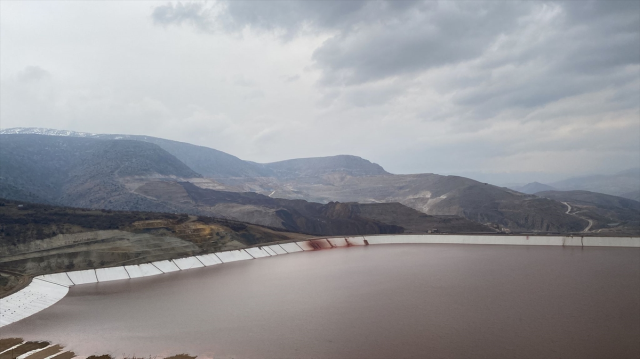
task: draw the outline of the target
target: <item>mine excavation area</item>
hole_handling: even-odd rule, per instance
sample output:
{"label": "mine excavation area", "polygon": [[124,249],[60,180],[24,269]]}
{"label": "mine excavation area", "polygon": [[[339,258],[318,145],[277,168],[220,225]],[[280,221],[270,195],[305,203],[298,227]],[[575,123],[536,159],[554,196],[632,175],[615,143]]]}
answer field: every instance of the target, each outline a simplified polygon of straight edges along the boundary
{"label": "mine excavation area", "polygon": [[288,241],[310,237],[301,234],[272,230],[267,228],[205,217],[154,213],[145,213],[74,209],[5,201],[0,206],[0,231],[2,238],[0,249],[0,293],[7,295],[28,284],[30,277],[51,273],[146,263],[154,261],[178,258],[217,251],[237,249],[265,242]]}

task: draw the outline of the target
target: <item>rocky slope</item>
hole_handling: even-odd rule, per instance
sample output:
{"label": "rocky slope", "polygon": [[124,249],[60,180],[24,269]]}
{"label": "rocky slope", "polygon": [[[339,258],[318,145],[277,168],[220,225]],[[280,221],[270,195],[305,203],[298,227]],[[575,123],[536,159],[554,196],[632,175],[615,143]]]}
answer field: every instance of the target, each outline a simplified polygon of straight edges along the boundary
{"label": "rocky slope", "polygon": [[260,244],[304,239],[309,237],[301,234],[232,221],[200,216],[146,212],[128,212],[101,210],[92,210],[43,205],[0,199],[0,294],[9,291],[11,286],[20,283],[9,279],[55,272],[144,263],[151,261],[177,258],[224,250],[236,249]]}
{"label": "rocky slope", "polygon": [[125,185],[127,179],[139,177],[175,179],[180,178],[198,178],[202,176],[156,145],[139,141],[105,140],[89,138],[43,136],[38,135],[0,135],[0,191],[4,198],[79,207],[132,210],[167,211],[175,212],[176,208],[157,202],[131,192]]}
{"label": "rocky slope", "polygon": [[543,191],[535,194],[538,196],[551,199],[562,202],[568,203],[572,208],[571,212],[577,216],[591,221],[591,226],[590,231],[598,233],[636,234],[640,233],[640,202],[625,198],[587,191]]}
{"label": "rocky slope", "polygon": [[203,213],[231,218],[242,221],[316,235],[349,235],[371,233],[422,233],[435,229],[444,232],[493,232],[488,227],[459,217],[453,218],[448,217],[430,216],[397,203],[386,203],[368,204],[331,202],[326,204],[270,197],[252,192],[231,192],[206,189],[189,182],[170,183],[165,181],[151,181],[135,190],[150,198],[171,203],[189,203]]}
{"label": "rocky slope", "polygon": [[233,184],[273,197],[293,199],[304,199],[324,203],[332,201],[369,203],[396,202],[430,215],[459,216],[480,223],[489,223],[515,231],[571,232],[580,230],[586,226],[586,222],[565,213],[566,207],[558,202],[475,181],[467,178],[432,174],[404,175],[384,175],[355,177],[344,174],[336,173],[318,177],[291,178],[286,180],[260,178],[239,180]]}
{"label": "rocky slope", "polygon": [[[314,233],[332,228],[312,225],[294,227],[298,219],[284,220],[278,208],[245,202],[251,195],[242,195],[235,199],[241,202],[228,201],[212,204],[185,192],[185,186],[176,182],[190,182],[201,188],[227,192],[254,192],[276,199],[302,200],[324,204],[331,202],[399,203],[432,216],[459,216],[475,222],[516,231],[577,232],[586,226],[585,220],[566,214],[564,205],[556,201],[537,197],[455,176],[442,176],[434,174],[398,175],[389,174],[380,166],[355,156],[338,156],[283,161],[269,164],[257,164],[208,148],[145,136],[99,135],[37,129],[13,129],[0,136],[3,149],[0,159],[0,193],[10,198],[82,207],[173,212],[229,217],[274,226],[285,225]],[[168,191],[166,195],[158,191],[158,180],[164,181]],[[304,213],[295,208],[304,218],[312,218],[311,213]],[[291,206],[278,204],[288,211]]]}

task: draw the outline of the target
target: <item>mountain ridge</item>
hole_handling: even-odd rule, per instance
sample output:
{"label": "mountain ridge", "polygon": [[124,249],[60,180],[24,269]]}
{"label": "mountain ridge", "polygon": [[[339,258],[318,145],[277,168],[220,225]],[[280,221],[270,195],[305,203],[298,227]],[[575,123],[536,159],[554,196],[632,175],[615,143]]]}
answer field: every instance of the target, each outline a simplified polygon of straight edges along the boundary
{"label": "mountain ridge", "polygon": [[[304,159],[296,159],[264,164],[249,162],[217,150],[185,143],[146,136],[93,134],[31,128],[2,130],[0,136],[4,144],[10,138],[30,138],[22,143],[23,151],[11,151],[13,158],[0,157],[8,166],[3,165],[3,170],[13,176],[9,181],[0,172],[0,191],[13,191],[23,197],[40,197],[58,204],[122,210],[148,210],[224,216],[239,216],[249,221],[260,221],[270,217],[277,225],[284,219],[273,213],[276,209],[250,203],[230,203],[207,206],[198,203],[199,198],[189,196],[178,182],[188,182],[199,188],[230,192],[255,192],[264,196],[289,200],[302,200],[327,204],[332,202],[370,204],[396,202],[429,215],[440,216],[457,216],[501,230],[557,232],[579,232],[587,226],[586,220],[567,214],[565,206],[557,201],[526,194],[457,176],[444,176],[433,174],[396,175],[386,172],[381,166],[356,156],[345,155]],[[71,151],[61,144],[59,152],[41,146],[37,152],[32,147],[40,142],[56,142],[51,138],[65,139],[57,141],[65,144],[81,143],[84,147]],[[92,142],[118,147],[118,151],[98,151],[86,148]],[[35,175],[21,174],[20,163],[38,163],[43,162],[41,166],[27,166]],[[66,195],[53,198],[50,196],[51,188]],[[135,146],[137,151],[127,151],[126,146]],[[207,170],[203,174],[193,167]],[[160,160],[150,160],[158,155]],[[146,158],[135,159],[138,155]]]}

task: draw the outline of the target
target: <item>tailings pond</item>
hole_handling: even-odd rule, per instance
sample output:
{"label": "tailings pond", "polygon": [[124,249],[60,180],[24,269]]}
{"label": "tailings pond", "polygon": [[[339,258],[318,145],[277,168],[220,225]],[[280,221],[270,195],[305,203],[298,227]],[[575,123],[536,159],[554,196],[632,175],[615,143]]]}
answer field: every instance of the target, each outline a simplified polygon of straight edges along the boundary
{"label": "tailings pond", "polygon": [[226,264],[145,278],[76,286],[57,304],[33,316],[0,329],[0,337],[19,337],[59,343],[81,355],[100,354],[147,356],[183,353],[217,358],[567,358],[639,358],[640,351],[640,248],[579,248],[478,245],[403,245],[377,245],[307,252]]}

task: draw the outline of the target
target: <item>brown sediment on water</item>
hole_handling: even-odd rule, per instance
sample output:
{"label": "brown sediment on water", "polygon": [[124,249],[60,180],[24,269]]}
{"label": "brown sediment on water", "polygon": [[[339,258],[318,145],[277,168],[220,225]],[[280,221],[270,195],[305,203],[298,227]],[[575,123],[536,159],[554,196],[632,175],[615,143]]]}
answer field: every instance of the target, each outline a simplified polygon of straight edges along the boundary
{"label": "brown sediment on water", "polygon": [[47,342],[40,342],[30,341],[23,344],[19,346],[0,355],[0,359],[13,359],[21,355],[33,350],[40,349],[44,348],[50,344]]}
{"label": "brown sediment on water", "polygon": [[59,345],[55,345],[48,348],[41,350],[26,357],[25,359],[43,359],[53,355],[61,351],[62,351],[63,347]]}
{"label": "brown sediment on water", "polygon": [[113,359],[113,357],[109,355],[105,354],[106,355],[92,355],[86,358],[87,359]]}
{"label": "brown sediment on water", "polygon": [[19,338],[8,338],[4,339],[0,339],[0,352],[4,351],[14,346],[23,342],[23,339]]}

